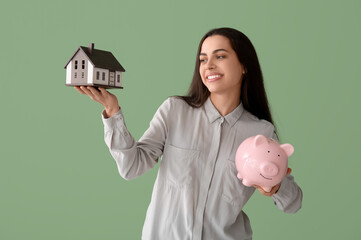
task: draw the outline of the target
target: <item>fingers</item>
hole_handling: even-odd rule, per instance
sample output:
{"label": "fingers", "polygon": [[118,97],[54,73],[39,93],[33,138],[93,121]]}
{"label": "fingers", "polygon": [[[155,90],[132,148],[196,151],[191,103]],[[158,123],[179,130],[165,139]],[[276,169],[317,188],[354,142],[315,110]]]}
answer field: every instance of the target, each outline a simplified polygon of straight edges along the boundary
{"label": "fingers", "polygon": [[103,104],[104,100],[104,98],[99,91],[98,91],[93,87],[87,86],[89,87],[83,86],[81,86],[80,89],[93,100],[102,104]]}
{"label": "fingers", "polygon": [[104,98],[104,99],[108,100],[106,99],[112,99],[112,98],[116,100],[117,103],[117,101],[116,96],[109,92],[104,88],[103,87],[99,87],[99,90],[101,94]]}
{"label": "fingers", "polygon": [[75,86],[74,88],[80,93],[84,95],[86,95],[86,93],[82,90],[81,90],[79,86]]}
{"label": "fingers", "polygon": [[116,96],[107,91],[105,88],[101,87],[97,88],[100,90],[95,89],[94,87],[88,86],[82,86],[78,87],[74,87],[79,93],[87,95],[93,100],[103,105],[108,111],[113,113],[115,110],[115,114],[119,109],[119,104]]}
{"label": "fingers", "polygon": [[92,91],[91,93],[90,89],[87,89],[91,87],[81,86],[80,85],[80,89],[87,95],[92,98],[93,96]]}
{"label": "fingers", "polygon": [[258,189],[261,194],[266,196],[270,197],[277,192],[280,186],[280,184],[279,184],[275,186],[271,189],[271,191],[270,192],[266,192],[263,188],[257,185],[254,185],[254,187]]}
{"label": "fingers", "polygon": [[103,88],[101,87],[98,88],[102,94],[102,95],[106,96],[104,95],[108,94],[110,93]]}
{"label": "fingers", "polygon": [[255,188],[258,189],[261,194],[264,195],[268,194],[268,192],[267,192],[261,187],[257,185],[254,185]]}
{"label": "fingers", "polygon": [[94,96],[99,97],[101,96],[101,94],[98,90],[93,87],[87,87],[87,88]]}

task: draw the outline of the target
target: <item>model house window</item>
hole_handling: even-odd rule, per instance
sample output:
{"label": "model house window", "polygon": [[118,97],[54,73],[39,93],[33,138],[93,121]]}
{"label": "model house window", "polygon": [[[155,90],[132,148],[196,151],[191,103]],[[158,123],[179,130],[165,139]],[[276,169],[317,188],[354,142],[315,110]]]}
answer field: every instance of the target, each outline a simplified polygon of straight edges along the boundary
{"label": "model house window", "polygon": [[98,70],[96,73],[96,80],[99,80],[100,76],[100,72]]}
{"label": "model house window", "polygon": [[78,69],[78,62],[79,61],[75,60],[75,69]]}
{"label": "model house window", "polygon": [[105,81],[105,72],[102,72],[102,80]]}
{"label": "model house window", "polygon": [[74,73],[74,78],[77,78],[77,72]]}
{"label": "model house window", "polygon": [[82,72],[81,76],[82,74],[82,78],[84,78],[84,72]]}
{"label": "model house window", "polygon": [[82,60],[82,69],[85,69],[85,60]]}
{"label": "model house window", "polygon": [[120,83],[120,75],[117,75],[117,82]]}

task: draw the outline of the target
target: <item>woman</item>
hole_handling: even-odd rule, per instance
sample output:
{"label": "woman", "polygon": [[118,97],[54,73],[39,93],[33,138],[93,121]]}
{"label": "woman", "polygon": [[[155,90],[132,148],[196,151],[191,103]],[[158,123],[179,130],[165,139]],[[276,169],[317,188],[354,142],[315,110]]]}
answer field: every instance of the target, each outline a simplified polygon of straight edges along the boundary
{"label": "woman", "polygon": [[[103,119],[105,130],[105,140],[117,164],[120,175],[126,179],[130,179],[140,176],[156,164],[161,155],[162,159],[143,229],[142,239],[252,239],[252,233],[248,216],[241,210],[254,192],[255,187],[247,187],[236,177],[237,173],[234,162],[236,150],[241,142],[251,136],[262,134],[268,137],[277,138],[268,105],[261,71],[255,50],[248,38],[238,30],[227,28],[210,30],[202,39],[199,45],[194,76],[187,96],[168,98],[158,109],[147,130],[137,143],[127,129],[116,97],[102,88],[98,91],[91,87],[76,88],[81,93],[87,95],[104,106]],[[270,196],[279,208],[286,212],[295,212],[301,207],[302,192],[289,174],[281,183],[268,192],[255,185],[263,195]]]}

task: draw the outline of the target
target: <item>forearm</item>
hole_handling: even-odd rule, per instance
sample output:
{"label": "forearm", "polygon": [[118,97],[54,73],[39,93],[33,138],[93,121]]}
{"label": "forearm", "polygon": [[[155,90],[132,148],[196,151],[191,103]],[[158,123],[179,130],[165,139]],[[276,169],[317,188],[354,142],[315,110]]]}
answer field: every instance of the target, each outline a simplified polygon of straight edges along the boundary
{"label": "forearm", "polygon": [[167,125],[166,120],[170,106],[170,101],[168,100],[160,107],[150,123],[149,127],[138,142],[136,142],[126,127],[121,108],[116,114],[110,118],[105,118],[103,113],[103,119],[105,135],[105,141],[111,153],[117,164],[120,175],[126,179],[132,179],[141,175],[151,168],[157,163],[158,159],[162,154],[167,134]]}

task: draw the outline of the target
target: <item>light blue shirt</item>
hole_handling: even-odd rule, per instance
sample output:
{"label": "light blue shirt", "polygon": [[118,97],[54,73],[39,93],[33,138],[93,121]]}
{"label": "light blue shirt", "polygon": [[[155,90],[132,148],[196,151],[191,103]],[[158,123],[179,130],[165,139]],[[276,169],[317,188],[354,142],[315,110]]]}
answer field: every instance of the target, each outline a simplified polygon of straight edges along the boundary
{"label": "light blue shirt", "polygon": [[[232,112],[224,117],[217,111],[209,98],[201,108],[193,108],[180,98],[170,97],[159,108],[153,118],[148,129],[137,143],[126,128],[121,110],[111,118],[105,119],[103,114],[103,120],[105,131],[105,141],[117,165],[120,175],[126,179],[132,179],[141,175],[153,167],[161,156],[160,166],[147,212],[142,234],[142,240],[183,240],[218,239],[227,240],[252,239],[252,232],[249,219],[242,209],[256,189],[244,186],[238,178],[234,160],[237,148],[246,138],[260,134],[277,139],[273,125],[267,121],[258,119],[243,108],[242,103]],[[293,177],[289,175],[284,179],[278,192],[271,197],[280,209],[286,212],[295,212],[301,207],[302,199],[302,191],[294,181]]]}

